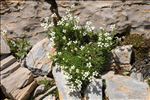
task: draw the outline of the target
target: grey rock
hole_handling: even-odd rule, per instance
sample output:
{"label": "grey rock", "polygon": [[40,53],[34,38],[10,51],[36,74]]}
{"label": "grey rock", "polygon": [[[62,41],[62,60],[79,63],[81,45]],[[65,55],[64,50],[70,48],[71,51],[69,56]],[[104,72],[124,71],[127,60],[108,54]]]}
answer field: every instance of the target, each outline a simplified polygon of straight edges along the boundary
{"label": "grey rock", "polygon": [[127,76],[116,75],[115,76],[113,72],[108,72],[110,73],[105,74],[102,78],[106,80],[106,88],[105,92],[107,97],[108,97],[109,100],[128,100],[132,99],[143,100],[150,100],[148,99],[149,97],[149,87],[147,83],[141,82],[133,79]]}
{"label": "grey rock", "polygon": [[132,45],[125,45],[123,46],[118,46],[114,49],[112,50],[113,56],[116,62],[122,64],[130,64],[131,60],[132,49]]}
{"label": "grey rock", "polygon": [[63,75],[63,72],[59,67],[55,66],[55,68],[54,66],[52,71],[56,84],[56,85],[58,89],[59,95],[59,99],[62,100],[81,100],[81,96],[79,92],[77,91],[71,92],[71,90],[67,84],[68,84],[67,78],[66,80],[64,73]]}
{"label": "grey rock", "polygon": [[50,73],[51,69],[52,61],[49,59],[47,54],[51,54],[53,55],[52,49],[53,51],[53,45],[48,38],[46,38],[42,40],[35,45],[33,47],[27,55],[26,60],[26,65],[28,68],[29,69],[35,74],[38,75],[48,75]]}
{"label": "grey rock", "polygon": [[98,100],[102,100],[102,79],[94,79],[89,85],[86,90],[84,96],[85,94],[85,100],[94,100],[92,99]]}
{"label": "grey rock", "polygon": [[45,88],[45,85],[43,84],[41,85],[39,85],[35,90],[33,95],[34,97],[44,92]]}
{"label": "grey rock", "polygon": [[1,49],[0,50],[0,54],[9,54],[10,52],[10,48],[7,43],[3,36],[1,35],[0,36],[1,43],[0,44]]}

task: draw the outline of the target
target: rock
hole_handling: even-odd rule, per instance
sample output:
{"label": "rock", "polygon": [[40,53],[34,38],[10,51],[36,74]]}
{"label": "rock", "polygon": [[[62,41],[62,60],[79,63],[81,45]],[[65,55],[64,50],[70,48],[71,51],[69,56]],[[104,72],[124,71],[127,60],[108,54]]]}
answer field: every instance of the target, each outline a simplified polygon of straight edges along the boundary
{"label": "rock", "polygon": [[86,90],[84,96],[85,94],[85,100],[93,100],[93,98],[96,100],[102,100],[102,79],[94,79],[89,85]]}
{"label": "rock", "polygon": [[55,97],[56,96],[49,95],[47,96],[42,100],[56,100]]}
{"label": "rock", "polygon": [[10,52],[10,48],[7,43],[3,36],[1,34],[0,36],[1,40],[0,38],[1,41],[0,46],[1,47],[0,54],[9,54]]}
{"label": "rock", "polygon": [[[1,19],[2,24],[1,25],[1,29],[5,30],[10,31],[13,33],[11,34],[7,34],[10,35],[14,34],[16,36],[13,38],[18,37],[19,37],[24,34],[28,36],[28,38],[32,45],[33,45],[42,39],[44,39],[46,36],[46,34],[40,34],[45,32],[43,28],[40,25],[45,17],[49,17],[52,14],[49,8],[50,8],[50,5],[45,2],[42,3],[37,1],[38,2],[33,1],[29,1],[19,2],[19,3],[16,1],[9,4],[2,10]],[[6,5],[1,5],[4,6]]]}
{"label": "rock", "polygon": [[45,85],[43,84],[41,85],[39,85],[35,90],[33,95],[34,97],[44,92],[45,90]]}
{"label": "rock", "polygon": [[144,77],[143,77],[142,73],[134,71],[132,71],[132,74],[131,72],[130,77],[136,80],[140,81],[144,81]]}
{"label": "rock", "polygon": [[20,67],[21,68],[19,68],[8,76],[4,78],[1,78],[2,90],[5,94],[7,96],[12,99],[22,100],[26,100],[30,95],[30,94],[35,88],[37,84],[36,81],[35,82],[31,72],[28,69]]}
{"label": "rock", "polygon": [[115,76],[113,72],[110,72],[108,73],[101,77],[106,80],[106,88],[105,93],[109,100],[121,100],[119,99],[126,100],[134,99],[143,100],[149,100],[148,95],[149,97],[150,90],[149,92],[149,87],[147,83],[141,82],[133,79],[127,76],[116,75]]}
{"label": "rock", "polygon": [[33,47],[27,55],[26,60],[26,65],[28,68],[29,69],[35,74],[38,75],[48,75],[50,73],[51,69],[52,62],[48,56],[47,54],[49,54],[53,55],[54,53],[53,45],[48,38],[46,38],[42,40],[35,45]]}
{"label": "rock", "polygon": [[36,81],[35,82],[32,74],[31,71],[30,72],[27,68],[21,67],[21,66],[12,55],[8,56],[7,56],[2,59],[1,59],[0,63],[1,61],[0,72],[1,70],[0,76],[1,84],[0,82],[0,87],[2,91],[5,95],[6,96],[12,100],[27,100],[32,92],[36,87],[37,84]]}
{"label": "rock", "polygon": [[114,49],[112,51],[115,62],[116,62],[120,64],[130,64],[131,60],[132,49],[132,45],[125,45],[123,46],[118,46]]}
{"label": "rock", "polygon": [[[49,95],[53,91],[56,89],[56,86],[54,86],[48,90],[44,94],[42,94],[35,98],[34,100],[43,100],[45,98],[45,96]],[[48,99],[48,100],[51,100],[51,99]],[[46,100],[49,96],[47,97]],[[50,96],[52,96],[50,95]],[[52,99],[52,100],[54,100]]]}
{"label": "rock", "polygon": [[76,92],[71,92],[71,91],[68,85],[67,86],[68,81],[66,80],[65,75],[64,75],[62,70],[56,66],[55,66],[52,71],[56,84],[56,85],[58,89],[59,95],[59,99],[62,100],[81,100],[81,96],[79,92],[75,91]]}

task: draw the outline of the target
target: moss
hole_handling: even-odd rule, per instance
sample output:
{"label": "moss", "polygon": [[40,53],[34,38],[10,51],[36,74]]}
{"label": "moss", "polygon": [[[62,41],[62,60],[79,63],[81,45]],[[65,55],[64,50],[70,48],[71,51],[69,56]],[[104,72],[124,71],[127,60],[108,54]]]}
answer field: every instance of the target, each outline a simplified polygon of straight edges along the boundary
{"label": "moss", "polygon": [[141,60],[147,57],[148,55],[149,50],[150,52],[150,39],[146,39],[142,36],[137,34],[133,34],[126,36],[126,37],[121,43],[121,45],[129,45],[129,44],[133,45],[133,50],[135,54],[135,60]]}
{"label": "moss", "polygon": [[45,86],[45,91],[46,91],[55,85],[55,81],[54,80],[50,80],[45,79],[41,80],[38,82],[39,85],[44,84]]}

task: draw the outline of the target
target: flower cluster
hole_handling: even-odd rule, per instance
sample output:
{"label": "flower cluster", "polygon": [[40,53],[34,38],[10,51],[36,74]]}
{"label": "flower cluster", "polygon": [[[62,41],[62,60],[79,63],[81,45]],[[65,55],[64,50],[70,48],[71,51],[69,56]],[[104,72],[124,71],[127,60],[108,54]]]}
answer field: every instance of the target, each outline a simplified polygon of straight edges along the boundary
{"label": "flower cluster", "polygon": [[98,77],[107,67],[105,66],[108,61],[109,57],[108,58],[111,49],[112,49],[114,41],[113,40],[113,35],[102,28],[96,31],[91,22],[89,21],[83,26],[80,25],[79,21],[79,17],[75,16],[71,13],[67,12],[67,15],[61,18],[61,20],[57,23],[57,27],[52,27],[53,23],[45,23],[43,26],[49,30],[48,33],[50,37],[50,40],[54,42],[57,53],[53,58],[53,59],[55,66],[58,65],[63,69],[64,73],[65,74],[72,91],[81,91],[82,88],[88,84],[84,84],[92,81],[94,77]]}

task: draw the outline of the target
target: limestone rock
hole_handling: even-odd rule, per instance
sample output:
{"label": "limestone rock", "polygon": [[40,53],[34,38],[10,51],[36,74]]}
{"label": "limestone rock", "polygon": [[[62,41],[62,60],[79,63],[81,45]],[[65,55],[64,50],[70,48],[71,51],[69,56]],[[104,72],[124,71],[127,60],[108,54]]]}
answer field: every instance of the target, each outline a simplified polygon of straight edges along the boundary
{"label": "limestone rock", "polygon": [[79,92],[75,91],[77,92],[71,92],[71,91],[68,85],[67,86],[68,81],[65,79],[65,75],[64,75],[62,70],[59,68],[55,66],[56,67],[54,67],[52,72],[56,83],[56,85],[58,89],[59,95],[59,99],[62,100],[81,100],[81,96]]}
{"label": "limestone rock", "polygon": [[33,47],[27,55],[26,60],[26,64],[29,70],[30,69],[34,74],[41,75],[48,75],[51,70],[52,61],[51,61],[49,57],[48,59],[48,54],[49,54],[53,55],[54,53],[53,45],[48,38],[46,38],[42,40],[35,45]]}
{"label": "limestone rock", "polygon": [[9,54],[10,52],[10,48],[7,43],[3,36],[1,35],[0,34],[0,39],[1,41],[0,46],[1,50],[0,48],[0,54]]}
{"label": "limestone rock", "polygon": [[94,100],[92,99],[98,100],[102,100],[102,79],[94,79],[89,85],[86,90],[84,96],[85,94],[85,100]]}
{"label": "limestone rock", "polygon": [[141,82],[133,79],[127,76],[116,75],[115,76],[113,72],[110,72],[106,74],[103,77],[103,79],[107,80],[106,81],[106,88],[105,92],[107,97],[108,97],[109,100],[121,100],[119,99],[124,100],[136,99],[141,100],[149,100],[148,95],[149,97],[149,87],[147,83]]}
{"label": "limestone rock", "polygon": [[119,46],[112,50],[113,55],[115,60],[115,62],[122,64],[130,64],[132,51],[132,45],[126,45],[122,46]]}

